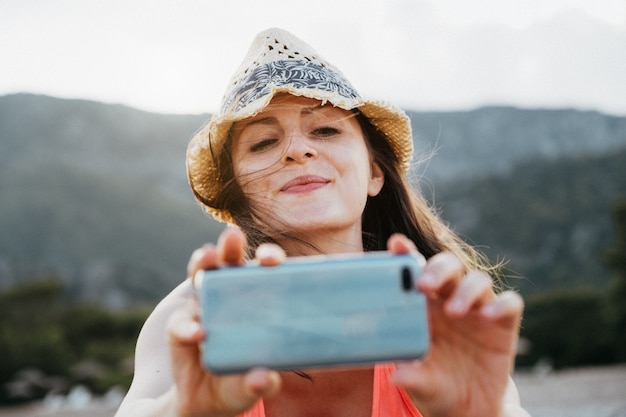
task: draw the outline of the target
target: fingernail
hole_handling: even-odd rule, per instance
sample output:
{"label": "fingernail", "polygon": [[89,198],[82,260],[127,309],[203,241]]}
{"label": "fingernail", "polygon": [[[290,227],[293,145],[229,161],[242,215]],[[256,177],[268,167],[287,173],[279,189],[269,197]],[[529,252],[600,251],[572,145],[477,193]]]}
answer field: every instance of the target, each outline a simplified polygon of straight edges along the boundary
{"label": "fingernail", "polygon": [[271,244],[261,244],[256,251],[256,258],[261,261],[264,266],[274,266],[279,264],[283,262],[285,255],[283,251],[275,245]]}
{"label": "fingernail", "polygon": [[202,330],[202,328],[198,322],[194,321],[186,323],[182,326],[181,327],[179,331],[179,335],[183,338],[194,338],[197,334],[198,332]]}
{"label": "fingernail", "polygon": [[276,252],[273,247],[272,245],[266,244],[260,244],[256,250],[256,254],[258,258],[263,258],[267,257],[276,256]]}
{"label": "fingernail", "polygon": [[458,314],[463,313],[466,311],[466,306],[465,302],[461,299],[459,298],[455,298],[448,304],[447,308],[449,312]]}
{"label": "fingernail", "polygon": [[274,371],[270,371],[268,374],[268,380],[273,384],[279,384],[280,382],[280,377],[278,372]]}
{"label": "fingernail", "polygon": [[431,286],[435,285],[435,275],[430,272],[426,271],[421,274],[418,280],[421,283],[427,286]]}
{"label": "fingernail", "polygon": [[486,304],[482,309],[482,314],[485,316],[489,317],[493,317],[497,315],[497,308],[495,304]]}

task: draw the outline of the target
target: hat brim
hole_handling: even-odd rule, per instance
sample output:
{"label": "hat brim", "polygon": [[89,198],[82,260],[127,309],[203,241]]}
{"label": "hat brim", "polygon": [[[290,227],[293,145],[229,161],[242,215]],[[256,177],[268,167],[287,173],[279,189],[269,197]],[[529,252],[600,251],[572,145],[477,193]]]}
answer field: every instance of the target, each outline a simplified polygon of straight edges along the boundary
{"label": "hat brim", "polygon": [[272,88],[270,93],[251,103],[239,112],[230,113],[225,116],[214,115],[208,124],[192,137],[187,150],[187,171],[189,183],[196,198],[213,217],[222,222],[235,223],[227,208],[218,206],[216,202],[225,182],[230,179],[223,177],[217,168],[216,163],[222,152],[229,151],[224,149],[231,128],[234,123],[254,116],[265,108],[276,94],[283,93],[311,98],[347,110],[357,109],[384,135],[394,152],[404,172],[408,170],[413,151],[413,145],[410,120],[404,111],[394,105],[381,101],[366,101],[359,98],[349,99],[331,92],[314,89],[299,88],[281,86]]}

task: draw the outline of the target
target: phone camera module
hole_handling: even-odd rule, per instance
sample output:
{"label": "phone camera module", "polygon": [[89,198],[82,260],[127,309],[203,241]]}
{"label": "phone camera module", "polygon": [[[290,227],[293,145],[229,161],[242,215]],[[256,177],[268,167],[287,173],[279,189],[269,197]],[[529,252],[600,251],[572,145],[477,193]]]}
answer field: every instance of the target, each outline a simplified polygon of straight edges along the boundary
{"label": "phone camera module", "polygon": [[414,286],[412,274],[410,268],[406,267],[403,267],[401,276],[402,280],[402,287],[404,291],[409,291],[413,290]]}

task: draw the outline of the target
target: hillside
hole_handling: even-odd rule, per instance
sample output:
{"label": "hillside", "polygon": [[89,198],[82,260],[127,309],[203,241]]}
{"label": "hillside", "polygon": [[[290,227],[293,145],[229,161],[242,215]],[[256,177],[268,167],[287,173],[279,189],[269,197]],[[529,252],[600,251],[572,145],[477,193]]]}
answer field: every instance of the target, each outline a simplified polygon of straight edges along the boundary
{"label": "hillside", "polygon": [[56,275],[68,283],[75,297],[97,299],[113,306],[124,305],[134,300],[152,302],[161,297],[184,277],[186,264],[191,251],[206,241],[213,240],[222,226],[207,218],[195,204],[186,181],[184,156],[188,139],[208,116],[176,116],[152,114],[124,107],[77,100],[61,100],[43,96],[17,95],[0,98],[0,250],[0,286],[6,286],[16,281],[46,275]]}
{"label": "hillside", "polygon": [[[206,217],[193,200],[185,178],[184,156],[188,138],[208,119],[207,115],[174,116],[148,113],[123,106],[22,94],[0,97],[0,289],[20,280],[55,274],[68,283],[69,293],[74,298],[99,300],[110,306],[122,306],[134,301],[155,301],[184,277],[184,269],[191,250],[206,241],[214,239],[223,226]],[[493,107],[464,112],[410,113],[414,127],[417,152],[435,154],[428,162],[415,168],[427,196],[433,198],[447,220],[470,240],[487,247],[491,257],[509,257],[511,269],[534,279],[532,287],[520,282],[524,291],[563,285],[587,283],[588,275],[606,283],[607,275],[597,258],[612,237],[608,209],[613,198],[626,193],[625,180],[626,118],[572,110],[529,110]]]}
{"label": "hillside", "polygon": [[531,161],[549,162],[567,157],[603,155],[626,146],[626,118],[607,115],[592,111],[527,109],[520,109],[509,107],[487,107],[464,112],[440,112],[426,113],[408,112],[411,118],[417,155],[436,154],[427,166],[426,177],[439,184],[477,177],[509,174],[519,164]]}
{"label": "hillside", "polygon": [[605,155],[581,155],[550,160],[540,159],[519,164],[507,174],[490,176],[479,179],[459,181],[447,187],[442,187],[438,194],[444,216],[461,234],[480,246],[493,259],[507,260],[510,273],[521,279],[510,279],[509,283],[527,294],[552,288],[587,287],[598,289],[605,287],[610,277],[601,261],[605,251],[615,238],[611,216],[611,209],[618,199],[626,197],[626,146]]}

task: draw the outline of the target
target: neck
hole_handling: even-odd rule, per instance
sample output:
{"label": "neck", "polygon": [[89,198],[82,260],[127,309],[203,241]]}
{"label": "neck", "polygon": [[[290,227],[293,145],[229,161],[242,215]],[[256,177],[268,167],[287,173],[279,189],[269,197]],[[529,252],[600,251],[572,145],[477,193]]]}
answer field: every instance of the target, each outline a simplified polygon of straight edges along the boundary
{"label": "neck", "polygon": [[333,417],[358,416],[370,417],[372,415],[373,387],[374,371],[372,367],[361,368],[320,371],[306,371],[310,379],[291,373],[282,373],[283,385],[280,394],[270,399],[264,400],[265,413],[267,417],[279,416],[304,417],[321,415]]}
{"label": "neck", "polygon": [[359,227],[358,230],[345,230],[339,232],[335,231],[321,230],[304,234],[300,233],[297,235],[300,240],[284,239],[278,239],[277,242],[286,252],[290,256],[302,256],[339,253],[358,252],[363,252],[363,245],[361,231]]}

